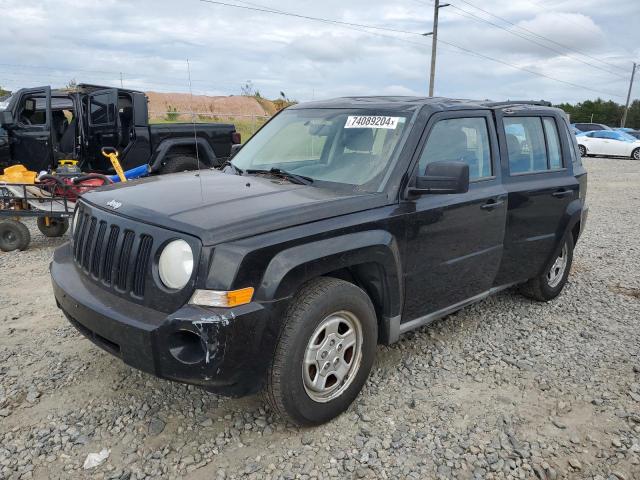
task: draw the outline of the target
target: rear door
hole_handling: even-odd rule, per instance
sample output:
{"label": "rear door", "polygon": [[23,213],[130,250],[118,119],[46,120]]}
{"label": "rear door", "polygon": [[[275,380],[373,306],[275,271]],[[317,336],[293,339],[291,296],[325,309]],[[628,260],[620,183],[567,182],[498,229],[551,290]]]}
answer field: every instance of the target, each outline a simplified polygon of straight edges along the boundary
{"label": "rear door", "polygon": [[52,165],[51,118],[51,90],[49,86],[22,90],[16,108],[14,116],[14,123],[11,129],[11,147],[12,163],[22,164],[30,170],[37,171],[48,170]]}
{"label": "rear door", "polygon": [[463,161],[469,164],[471,181],[468,193],[443,195],[434,194],[424,195],[409,201],[414,204],[414,211],[406,216],[406,252],[404,256],[405,286],[405,305],[401,330],[423,322],[427,316],[450,308],[489,290],[498,271],[502,254],[506,213],[506,192],[500,181],[501,174],[494,122],[490,111],[445,112],[434,115],[430,121],[420,147],[415,172],[423,176],[428,163],[443,161]]}
{"label": "rear door", "polygon": [[[564,233],[564,217],[569,203],[579,195],[579,184],[573,175],[572,158],[567,136],[561,134],[564,120],[556,112],[542,113],[527,111],[512,113],[508,111],[496,111],[502,154],[504,184],[508,192],[508,206],[504,254],[500,272],[496,280],[496,286],[525,281],[541,273]],[[509,139],[506,132],[515,130],[524,132],[525,141],[519,143]]]}
{"label": "rear door", "polygon": [[97,91],[89,95],[87,101],[88,133],[87,139],[88,143],[88,147],[87,154],[91,169],[103,171],[107,171],[111,169],[111,163],[101,153],[102,147],[111,147],[118,148],[119,144],[119,130],[117,109],[118,99],[117,89],[106,89]]}

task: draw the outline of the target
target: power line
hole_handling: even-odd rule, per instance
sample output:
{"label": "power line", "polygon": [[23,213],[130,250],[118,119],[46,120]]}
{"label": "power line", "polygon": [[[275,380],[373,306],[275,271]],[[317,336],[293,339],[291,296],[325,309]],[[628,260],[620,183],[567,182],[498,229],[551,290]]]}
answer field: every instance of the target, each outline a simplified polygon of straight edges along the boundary
{"label": "power line", "polygon": [[254,6],[249,6],[234,4],[213,0],[199,0],[200,2],[249,10],[275,14],[310,20],[319,21],[325,23],[330,23],[348,26],[371,29],[419,36],[423,35],[422,33],[384,27],[361,24],[317,17],[310,16],[288,12],[281,10],[275,10]]}
{"label": "power line", "polygon": [[[526,0],[529,4],[533,5],[542,10],[547,11],[552,7],[556,6],[556,4],[544,4],[540,2],[531,0]],[[609,36],[608,41],[620,47],[629,53],[632,53],[628,46],[621,43],[615,41]],[[570,19],[564,19],[568,22],[580,28],[583,28],[583,26],[574,21]],[[558,2],[557,4],[564,3],[562,2]]]}
{"label": "power line", "polygon": [[[258,4],[242,1],[255,7],[250,8],[245,6],[210,0],[199,0],[205,3],[219,4],[230,7],[248,9],[268,13],[286,15],[324,23],[335,24],[344,28],[368,34],[391,39],[425,48],[426,44],[391,35],[383,34],[378,31],[374,32],[366,29],[383,30],[407,34],[418,35],[422,38],[423,34],[419,33],[355,23],[338,21],[317,17],[296,14],[279,10],[273,10]],[[495,62],[530,74],[561,83],[576,88],[615,97],[623,96],[601,91],[582,85],[560,79],[486,55],[438,38],[437,42],[455,49],[456,53],[460,53]],[[177,83],[160,82],[155,80],[143,80],[149,76],[128,72],[121,72],[126,75],[137,77],[144,83],[152,85],[169,85],[174,86],[182,82],[186,79],[175,79]],[[29,68],[62,72],[59,68],[40,66],[0,63],[0,65],[22,68]],[[112,75],[119,78],[120,72],[112,72],[96,70],[77,69],[73,72],[82,72]],[[211,82],[204,80],[192,80],[194,82],[211,84]],[[172,77],[162,77],[171,81]]]}
{"label": "power line", "polygon": [[[502,30],[512,35],[516,36],[560,55],[582,63],[591,67],[605,72],[612,75],[617,76],[626,80],[626,77],[620,74],[614,72],[576,57],[570,55],[562,51],[544,44],[529,37],[486,19],[474,14],[474,13],[459,7],[453,4],[450,5],[460,12],[453,12],[453,13],[485,23]],[[415,0],[419,3],[425,4],[423,1]]]}
{"label": "power line", "polygon": [[[495,62],[534,75],[562,83],[566,85],[600,94],[617,97],[622,97],[624,96],[596,90],[592,88],[556,78],[545,74],[509,63],[504,61],[449,42],[438,39],[437,42],[447,45],[467,54]],[[335,23],[349,28],[355,25],[361,28],[371,28],[380,29],[383,27],[373,27],[369,25],[359,24],[355,24],[347,22],[342,22],[319,17],[304,16],[281,10],[273,10],[261,5],[242,1],[255,7],[250,7],[211,0],[198,0],[204,3],[209,3],[238,8],[254,10],[269,13],[291,16],[326,23]],[[392,36],[385,35],[385,37],[392,38],[401,41],[422,46],[423,44]],[[409,33],[423,37],[425,35],[414,32],[400,31],[403,33]],[[364,30],[363,33],[382,35],[377,33],[371,32]],[[394,29],[389,30],[394,31]]]}
{"label": "power line", "polygon": [[559,79],[551,76],[509,63],[474,51],[469,49],[464,48],[448,42],[438,39],[438,42],[446,44],[467,52],[479,57],[487,59],[531,74],[559,82],[575,88],[578,88],[605,95],[624,98],[624,95],[615,94],[598,90],[571,82]]}
{"label": "power line", "polygon": [[464,3],[491,16],[522,30],[534,36],[561,47],[597,61],[609,66],[623,71],[623,68],[598,58],[574,48],[556,41],[548,37],[539,34],[531,30],[521,26],[511,21],[482,8],[466,0],[458,0]]}

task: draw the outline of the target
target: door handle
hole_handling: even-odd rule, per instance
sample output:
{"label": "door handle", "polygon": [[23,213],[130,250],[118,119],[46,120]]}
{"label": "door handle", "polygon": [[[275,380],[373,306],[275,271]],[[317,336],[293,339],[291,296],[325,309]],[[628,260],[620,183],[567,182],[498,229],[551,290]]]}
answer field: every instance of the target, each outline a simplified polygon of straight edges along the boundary
{"label": "door handle", "polygon": [[483,204],[480,208],[484,210],[492,210],[505,203],[504,202],[503,200],[496,200],[492,199],[487,201],[487,203]]}
{"label": "door handle", "polygon": [[557,198],[562,198],[566,196],[574,194],[572,190],[560,190],[553,193],[551,195]]}

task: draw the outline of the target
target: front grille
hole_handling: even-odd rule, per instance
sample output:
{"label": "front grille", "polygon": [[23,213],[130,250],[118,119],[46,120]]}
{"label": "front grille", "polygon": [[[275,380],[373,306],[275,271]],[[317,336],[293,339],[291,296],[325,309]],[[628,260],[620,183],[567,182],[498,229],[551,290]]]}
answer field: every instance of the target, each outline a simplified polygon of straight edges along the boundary
{"label": "front grille", "polygon": [[153,237],[145,233],[138,233],[131,229],[123,228],[113,223],[117,216],[107,220],[98,217],[86,207],[78,207],[82,209],[78,217],[78,225],[74,228],[73,249],[75,262],[86,274],[121,293],[130,293],[137,297],[143,298],[145,293],[145,284],[150,266],[150,261],[153,244]]}
{"label": "front grille", "polygon": [[71,246],[76,268],[86,279],[115,295],[156,310],[168,313],[174,312],[189,300],[195,283],[195,273],[189,284],[181,291],[171,291],[162,285],[157,276],[154,265],[163,247],[172,240],[181,239],[189,243],[194,253],[194,261],[197,266],[201,248],[199,240],[192,236],[132,219],[90,204],[83,199],[79,203]]}

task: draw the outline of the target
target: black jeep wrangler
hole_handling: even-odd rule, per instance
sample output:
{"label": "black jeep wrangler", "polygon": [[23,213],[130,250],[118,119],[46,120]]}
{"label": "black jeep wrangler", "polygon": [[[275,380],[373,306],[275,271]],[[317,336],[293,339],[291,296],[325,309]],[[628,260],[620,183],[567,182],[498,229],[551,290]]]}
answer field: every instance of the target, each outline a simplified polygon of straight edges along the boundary
{"label": "black jeep wrangler", "polygon": [[169,173],[206,167],[218,167],[230,156],[232,145],[240,143],[240,136],[232,124],[149,124],[147,98],[143,92],[82,84],[73,90],[53,90],[49,87],[22,89],[0,102],[0,169],[15,164],[21,164],[33,171],[54,169],[60,159],[77,159],[82,170],[103,173],[114,173],[112,165],[101,153],[102,147],[115,147],[120,153],[120,160],[124,171],[147,163],[152,173]]}
{"label": "black jeep wrangler", "polygon": [[268,122],[236,155],[223,171],[212,170],[151,178],[137,188],[111,186],[84,195],[75,214],[72,241],[56,250],[51,269],[56,301],[71,323],[90,340],[130,365],[160,377],[201,386],[212,392],[241,396],[264,388],[272,407],[302,425],[322,423],[342,413],[357,396],[368,376],[378,343],[391,344],[407,332],[514,285],[527,296],[545,302],[558,296],[568,280],[575,245],[585,224],[587,178],[564,112],[541,103],[492,103],[437,98],[363,97],[302,104],[287,109]]}

